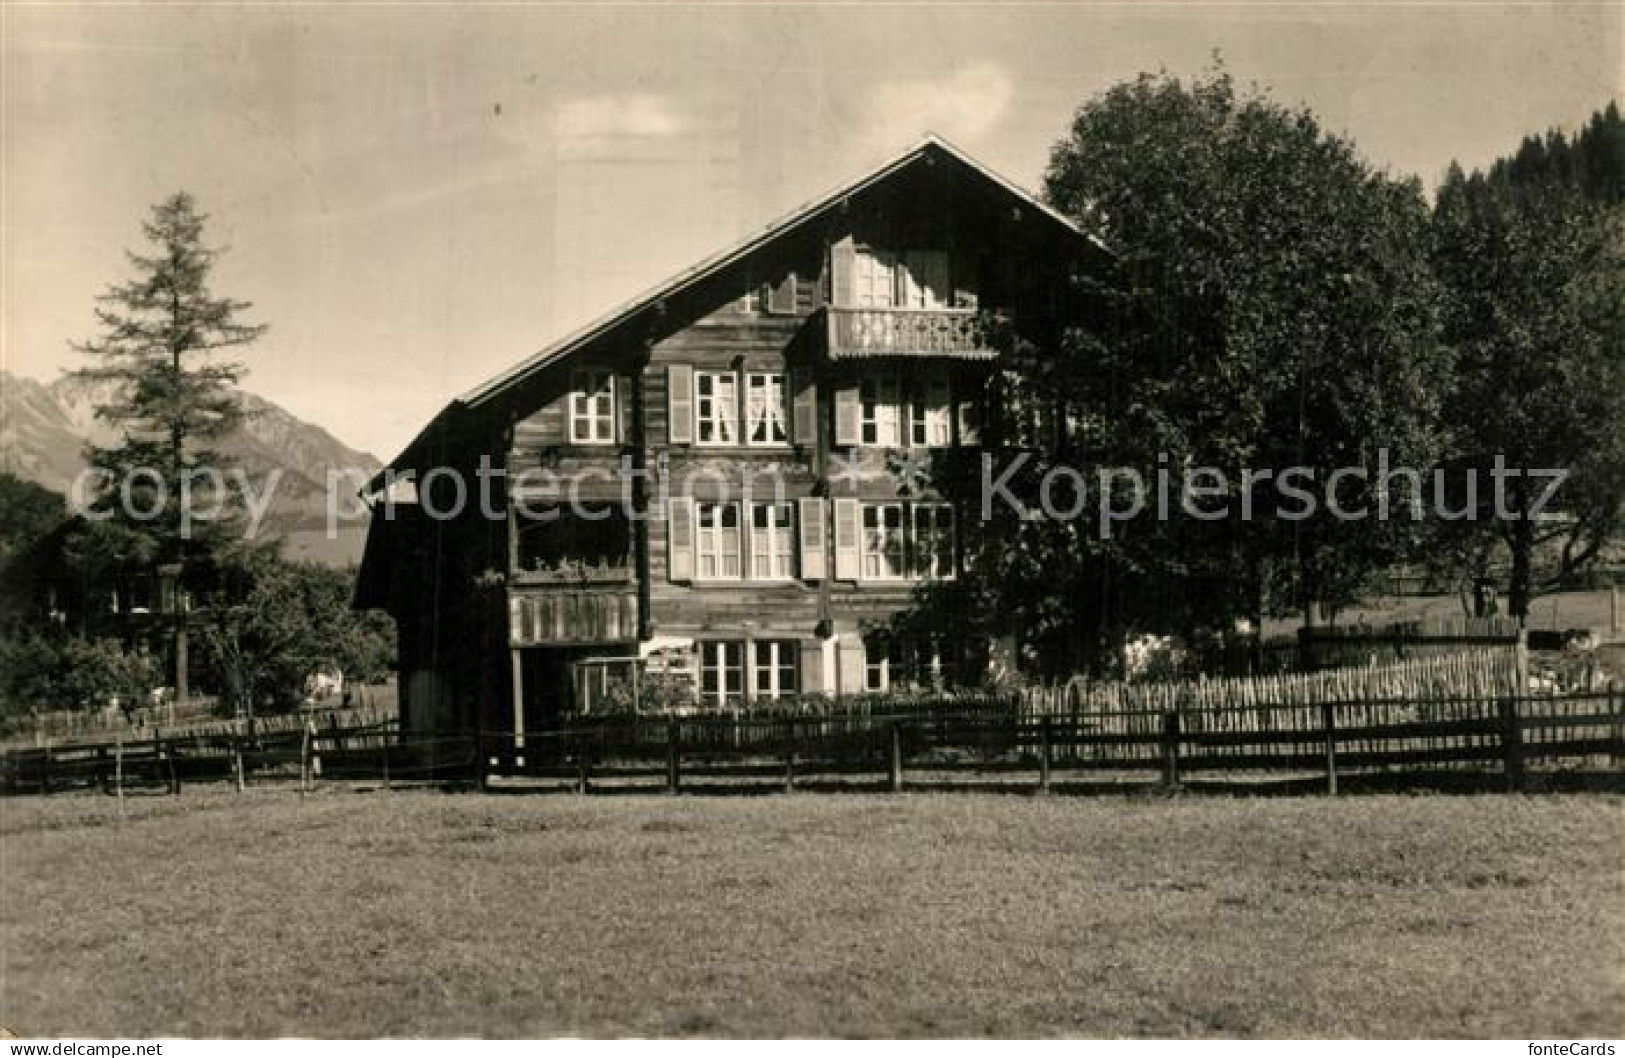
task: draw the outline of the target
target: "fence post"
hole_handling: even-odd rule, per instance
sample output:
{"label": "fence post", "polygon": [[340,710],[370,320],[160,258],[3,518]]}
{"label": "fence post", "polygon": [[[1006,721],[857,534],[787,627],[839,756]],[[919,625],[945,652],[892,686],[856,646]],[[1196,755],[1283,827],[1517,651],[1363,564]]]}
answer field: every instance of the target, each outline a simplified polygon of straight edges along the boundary
{"label": "fence post", "polygon": [[901,725],[894,720],[890,726],[890,756],[889,787],[892,792],[902,792],[904,782],[901,740]]}
{"label": "fence post", "polygon": [[125,809],[123,781],[124,766],[123,768],[124,756],[123,734],[121,729],[116,735],[115,746],[115,758],[114,781],[119,817],[123,818]]}
{"label": "fence post", "polygon": [[667,736],[667,791],[672,794],[677,794],[680,790],[681,722],[671,719],[668,723]]}
{"label": "fence post", "polygon": [[1509,697],[1500,702],[1503,747],[1504,753],[1504,767],[1508,789],[1514,792],[1521,792],[1525,788],[1523,733],[1518,709],[1519,697]]}
{"label": "fence post", "polygon": [[1180,780],[1178,754],[1180,735],[1180,716],[1177,710],[1168,710],[1163,717],[1163,729],[1161,742],[1162,754],[1162,784],[1169,790],[1177,789]]}
{"label": "fence post", "polygon": [[488,788],[488,761],[483,728],[477,725],[474,730],[474,742],[475,758],[474,763],[477,788],[484,793]]}
{"label": "fence post", "polygon": [[41,765],[41,775],[40,782],[42,795],[48,795],[52,794],[51,776],[52,756],[52,748],[48,744],[44,749]]}
{"label": "fence post", "polygon": [[311,768],[311,722],[307,716],[302,733],[301,742],[300,765],[300,792],[302,797],[310,790]]}
{"label": "fence post", "polygon": [[168,764],[171,792],[175,796],[179,796],[181,792],[181,779],[174,753],[174,747],[173,742],[166,746],[160,739],[157,743],[159,754]]}
{"label": "fence post", "polygon": [[230,736],[234,773],[237,792],[242,793],[245,789],[245,783],[244,764],[242,754],[240,733],[234,730]]}
{"label": "fence post", "polygon": [[1052,744],[1052,718],[1048,715],[1041,717],[1040,728],[1040,759],[1039,794],[1049,794],[1051,786]]}
{"label": "fence post", "polygon": [[1625,744],[1625,724],[1620,718],[1625,711],[1625,682],[1610,679],[1608,709],[1614,718],[1611,731],[1610,766],[1617,767],[1621,762],[1621,751]]}
{"label": "fence post", "polygon": [[1338,783],[1336,759],[1336,742],[1335,709],[1333,703],[1329,700],[1322,703],[1322,718],[1326,780],[1326,792],[1328,796],[1336,797],[1338,793]]}
{"label": "fence post", "polygon": [[786,720],[785,725],[785,742],[784,761],[785,765],[784,782],[784,793],[794,793],[796,758],[795,731],[796,725],[794,720]]}

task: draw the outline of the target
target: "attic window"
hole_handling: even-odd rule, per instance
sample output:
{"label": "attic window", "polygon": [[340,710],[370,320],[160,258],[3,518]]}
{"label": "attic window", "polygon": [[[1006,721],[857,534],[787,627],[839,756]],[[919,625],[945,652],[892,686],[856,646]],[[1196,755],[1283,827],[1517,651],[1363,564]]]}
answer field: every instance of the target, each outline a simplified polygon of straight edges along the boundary
{"label": "attic window", "polygon": [[592,369],[575,372],[573,378],[574,388],[570,402],[570,437],[573,444],[607,444],[615,441],[615,380],[612,371]]}

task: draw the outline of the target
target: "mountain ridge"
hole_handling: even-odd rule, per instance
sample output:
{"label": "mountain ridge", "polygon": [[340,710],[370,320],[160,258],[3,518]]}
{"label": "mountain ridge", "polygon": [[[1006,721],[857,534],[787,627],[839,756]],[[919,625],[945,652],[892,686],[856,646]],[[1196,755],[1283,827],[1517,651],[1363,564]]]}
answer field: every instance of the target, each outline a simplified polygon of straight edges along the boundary
{"label": "mountain ridge", "polygon": [[[369,476],[383,466],[376,456],[345,444],[323,426],[304,420],[274,402],[249,391],[237,391],[246,419],[215,446],[229,464],[243,468],[257,487],[264,488],[273,471],[279,471],[266,525],[282,538],[286,554],[337,565],[358,561],[365,535],[366,521],[341,522],[335,539],[325,533],[327,475],[331,470]],[[104,401],[112,385],[88,383],[66,374],[48,383],[0,369],[0,469],[66,495],[77,475],[89,466],[88,448],[116,445],[120,435],[118,427],[96,416],[95,407]],[[354,509],[347,498],[340,510]]]}

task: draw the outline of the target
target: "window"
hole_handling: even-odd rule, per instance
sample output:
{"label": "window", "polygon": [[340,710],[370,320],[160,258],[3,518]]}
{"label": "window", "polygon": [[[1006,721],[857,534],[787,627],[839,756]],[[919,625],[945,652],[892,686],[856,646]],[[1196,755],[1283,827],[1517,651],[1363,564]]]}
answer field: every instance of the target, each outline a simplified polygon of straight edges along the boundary
{"label": "window", "polygon": [[950,417],[951,401],[948,380],[940,375],[929,376],[912,388],[910,403],[910,444],[919,447],[947,447],[950,443]]}
{"label": "window", "polygon": [[792,578],[793,519],[792,506],[789,502],[775,503],[760,503],[751,505],[751,578],[760,580]]}
{"label": "window", "polygon": [[754,641],[752,664],[752,692],[755,700],[774,699],[796,695],[798,688],[798,644],[793,641]]}
{"label": "window", "polygon": [[912,567],[913,576],[930,579],[952,579],[955,570],[954,557],[955,548],[953,508],[946,504],[917,504],[912,509],[913,526]]}
{"label": "window", "polygon": [[704,705],[717,708],[740,704],[744,701],[744,644],[737,641],[710,641],[701,644],[701,698]]}
{"label": "window", "polygon": [[865,638],[865,689],[874,692],[911,689],[937,689],[960,685],[959,643],[944,637],[917,634],[898,636],[875,634]]}
{"label": "window", "polygon": [[864,641],[865,657],[865,691],[882,692],[889,690],[891,685],[890,661],[891,651],[891,640],[887,637],[875,635],[866,637]]}
{"label": "window", "polygon": [[860,387],[861,418],[860,423],[862,444],[885,447],[899,447],[903,443],[900,430],[901,408],[898,380],[892,376],[872,376],[862,380]]}
{"label": "window", "polygon": [[949,305],[952,295],[949,285],[948,255],[942,251],[907,251],[902,258],[902,266],[899,272],[902,305],[907,308],[924,309],[942,309]]}
{"label": "window", "polygon": [[698,427],[698,442],[702,444],[722,445],[737,443],[738,406],[737,401],[737,378],[733,372],[695,372],[696,412]]}
{"label": "window", "polygon": [[785,413],[785,376],[781,373],[749,372],[746,376],[746,440],[749,445],[782,445],[788,442]]}
{"label": "window", "polygon": [[581,370],[574,374],[574,389],[570,403],[570,436],[573,443],[592,444],[614,443],[615,437],[615,389],[613,372],[605,370]]}
{"label": "window", "polygon": [[697,537],[697,576],[702,579],[739,579],[741,575],[739,508],[737,504],[699,503],[696,507]]}
{"label": "window", "polygon": [[862,576],[866,579],[901,579],[905,571],[905,547],[902,504],[867,504],[862,507],[863,529],[861,545]]}
{"label": "window", "polygon": [[890,308],[896,306],[896,277],[897,257],[893,253],[866,248],[857,248],[853,263],[853,290],[855,307],[864,308]]}
{"label": "window", "polygon": [[629,578],[632,532],[627,513],[617,504],[607,504],[598,510],[583,506],[577,513],[566,509],[532,510],[527,506],[525,514],[518,515],[515,520],[518,571],[535,579],[578,580],[619,580]]}
{"label": "window", "polygon": [[792,640],[767,640],[748,643],[737,641],[703,641],[700,646],[700,698],[704,706],[718,709],[743,704],[747,697],[757,700],[772,700],[795,695],[799,689],[798,644]]}

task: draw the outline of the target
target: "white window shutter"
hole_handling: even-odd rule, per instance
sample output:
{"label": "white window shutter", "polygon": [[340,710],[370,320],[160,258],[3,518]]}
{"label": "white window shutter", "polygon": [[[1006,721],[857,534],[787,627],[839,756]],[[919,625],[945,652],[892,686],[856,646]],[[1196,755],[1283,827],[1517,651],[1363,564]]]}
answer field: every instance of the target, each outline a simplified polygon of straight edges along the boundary
{"label": "white window shutter", "polygon": [[671,364],[667,370],[668,398],[668,441],[674,444],[691,444],[693,439],[693,423],[694,415],[692,369],[689,364]]}
{"label": "white window shutter", "polygon": [[632,388],[636,382],[632,375],[617,374],[614,379],[614,412],[615,416],[614,433],[617,442],[621,444],[630,444],[632,439]]}
{"label": "white window shutter", "polygon": [[855,386],[845,386],[835,391],[835,445],[840,446],[855,446],[860,443],[861,411],[859,389]]}
{"label": "white window shutter", "polygon": [[798,500],[799,537],[800,543],[800,574],[803,580],[823,580],[827,574],[826,552],[827,542],[825,522],[825,501],[818,497],[805,497]]}
{"label": "white window shutter", "polygon": [[671,497],[667,527],[668,541],[668,574],[670,580],[684,582],[693,580],[694,575],[695,553],[695,509],[692,497]]}
{"label": "white window shutter", "polygon": [[851,307],[855,300],[853,280],[855,249],[853,239],[849,236],[831,245],[830,254],[831,289],[830,294],[831,303],[837,307]]}
{"label": "white window shutter", "polygon": [[818,389],[815,381],[806,371],[794,373],[790,378],[790,383],[794,386],[792,431],[794,444],[807,448],[817,447],[818,439],[817,435]]}
{"label": "white window shutter", "polygon": [[818,694],[833,689],[824,687],[823,670],[823,649],[820,641],[813,639],[800,642],[800,694]]}
{"label": "white window shutter", "polygon": [[767,306],[769,314],[782,315],[794,314],[796,310],[796,274],[790,271],[768,290]]}
{"label": "white window shutter", "polygon": [[860,566],[860,509],[857,499],[839,498],[833,501],[834,516],[835,570],[834,579],[852,581],[859,579]]}

